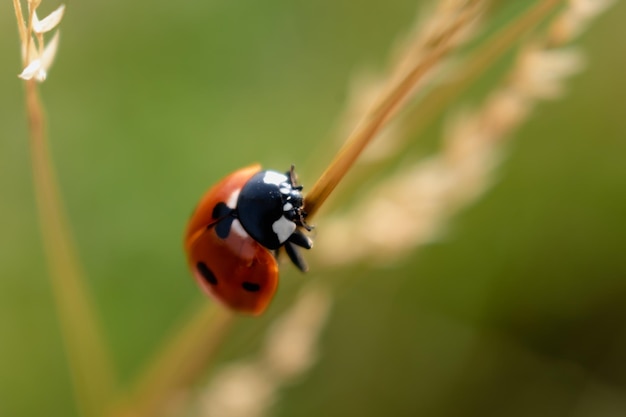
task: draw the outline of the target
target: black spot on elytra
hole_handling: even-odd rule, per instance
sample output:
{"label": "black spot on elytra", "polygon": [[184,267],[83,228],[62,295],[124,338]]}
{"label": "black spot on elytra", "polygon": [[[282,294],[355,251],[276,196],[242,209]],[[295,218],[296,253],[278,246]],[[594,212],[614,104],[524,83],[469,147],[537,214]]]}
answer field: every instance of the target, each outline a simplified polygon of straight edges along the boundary
{"label": "black spot on elytra", "polygon": [[206,281],[212,285],[217,285],[218,283],[217,279],[213,273],[204,262],[198,262],[196,266],[197,269],[202,276]]}
{"label": "black spot on elytra", "polygon": [[248,282],[243,282],[242,284],[242,288],[247,291],[250,292],[258,292],[260,289],[261,288],[259,284]]}

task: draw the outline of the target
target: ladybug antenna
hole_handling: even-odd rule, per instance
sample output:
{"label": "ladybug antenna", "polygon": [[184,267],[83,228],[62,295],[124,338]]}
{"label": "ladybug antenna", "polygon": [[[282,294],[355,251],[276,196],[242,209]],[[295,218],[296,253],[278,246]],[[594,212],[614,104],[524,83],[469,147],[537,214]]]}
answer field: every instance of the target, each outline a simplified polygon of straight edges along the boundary
{"label": "ladybug antenna", "polygon": [[297,184],[298,181],[296,172],[295,171],[295,165],[291,163],[290,170],[285,174],[289,177],[289,181],[293,188],[299,191],[303,190],[303,186]]}
{"label": "ladybug antenna", "polygon": [[[296,218],[292,220],[299,226],[310,232],[314,228],[307,224],[305,220],[308,214],[308,213],[302,210],[298,209],[296,212]],[[294,190],[300,191],[304,190],[302,185],[297,185],[298,180],[297,179],[297,175],[295,171],[295,165],[291,164],[289,171],[286,172],[287,177],[288,176],[290,184]]]}

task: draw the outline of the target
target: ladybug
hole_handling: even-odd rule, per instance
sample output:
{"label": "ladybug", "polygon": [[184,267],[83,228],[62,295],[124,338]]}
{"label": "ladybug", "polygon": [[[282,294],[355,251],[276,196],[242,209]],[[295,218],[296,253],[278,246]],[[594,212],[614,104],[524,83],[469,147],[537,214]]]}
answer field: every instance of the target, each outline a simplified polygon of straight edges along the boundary
{"label": "ladybug", "polygon": [[303,210],[302,186],[297,185],[294,167],[285,173],[269,170],[261,170],[260,165],[253,165],[238,170],[227,176],[206,192],[191,217],[185,235],[185,247],[190,267],[197,282],[205,292],[233,310],[254,315],[260,314],[266,309],[276,290],[278,282],[278,266],[276,258],[280,248],[284,248],[291,261],[304,273],[308,267],[297,248],[311,249],[312,241],[298,229],[312,230],[305,222],[306,214]]}

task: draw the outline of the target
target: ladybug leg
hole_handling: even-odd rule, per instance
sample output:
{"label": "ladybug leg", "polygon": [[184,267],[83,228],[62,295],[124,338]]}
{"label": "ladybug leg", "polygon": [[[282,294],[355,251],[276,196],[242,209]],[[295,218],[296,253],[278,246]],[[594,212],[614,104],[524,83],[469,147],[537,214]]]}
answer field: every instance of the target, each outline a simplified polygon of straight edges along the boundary
{"label": "ladybug leg", "polygon": [[304,228],[305,229],[309,232],[313,229],[313,226],[311,226],[307,223],[305,219],[307,215],[307,213],[300,208],[298,209],[293,211],[290,216],[292,220],[293,221],[299,226]]}
{"label": "ladybug leg", "polygon": [[[305,222],[306,212],[301,210],[300,205],[296,208],[292,208],[289,210],[284,212],[285,217],[296,224],[298,226],[302,227],[310,232],[314,228]],[[287,200],[291,205],[291,200]]]}
{"label": "ladybug leg", "polygon": [[234,213],[234,210],[229,207],[223,202],[219,202],[213,209],[212,214],[212,218],[215,219],[220,219],[230,215]]}
{"label": "ladybug leg", "polygon": [[312,240],[297,229],[288,239],[284,244],[285,250],[288,256],[294,265],[303,272],[308,272],[308,266],[305,261],[298,249],[300,247],[307,249],[311,249],[313,244]]}
{"label": "ladybug leg", "polygon": [[298,230],[297,230],[286,240],[289,242],[300,247],[302,247],[306,249],[311,249],[313,245],[313,243],[311,239]]}
{"label": "ladybug leg", "polygon": [[297,268],[303,272],[308,272],[308,266],[305,261],[301,254],[294,243],[287,241],[284,246],[287,254],[290,259]]}
{"label": "ladybug leg", "polygon": [[[223,218],[214,225],[217,236],[222,239],[226,239],[230,232],[232,224],[235,218],[230,216]],[[212,227],[212,225],[208,227]]]}
{"label": "ladybug leg", "polygon": [[221,202],[214,207],[212,214],[212,218],[217,219],[217,223],[214,223],[208,226],[211,227],[215,227],[216,235],[222,239],[226,239],[229,234],[231,229],[232,223],[236,216],[236,212],[232,209],[228,207],[225,203]]}
{"label": "ladybug leg", "polygon": [[307,224],[305,220],[306,213],[301,212],[303,211],[297,210],[298,211],[294,211],[290,213],[287,217],[299,226],[302,227],[309,232],[313,229],[313,227]]}

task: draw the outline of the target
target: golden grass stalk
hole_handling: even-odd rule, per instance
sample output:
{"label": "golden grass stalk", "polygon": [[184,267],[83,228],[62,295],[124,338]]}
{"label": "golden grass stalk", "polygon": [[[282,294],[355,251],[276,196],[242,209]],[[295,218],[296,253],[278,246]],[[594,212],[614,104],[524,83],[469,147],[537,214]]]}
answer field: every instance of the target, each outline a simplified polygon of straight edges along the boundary
{"label": "golden grass stalk", "polygon": [[235,316],[222,307],[213,303],[204,305],[190,320],[186,320],[177,333],[168,339],[168,343],[163,348],[150,362],[127,396],[118,403],[106,416],[115,417],[157,416],[165,414],[164,410],[177,408],[176,399],[179,393],[184,396],[186,390],[202,373],[207,367],[224,338]]}
{"label": "golden grass stalk", "polygon": [[448,13],[449,20],[443,30],[435,32],[428,42],[423,42],[421,53],[416,54],[416,58],[412,59],[406,72],[400,68],[392,74],[405,72],[396,83],[380,96],[373,107],[364,115],[363,119],[349,136],[344,145],[339,151],[306,196],[304,206],[308,216],[312,217],[325,201],[367,146],[388,123],[414,91],[416,86],[458,45],[458,35],[465,32],[478,18],[482,10],[483,2],[476,0],[453,0],[441,3],[441,8],[445,10],[453,9],[454,13]]}
{"label": "golden grass stalk", "polygon": [[40,226],[59,319],[76,399],[81,413],[86,416],[97,416],[112,398],[115,387],[115,379],[111,360],[93,308],[94,304],[85,286],[84,275],[79,263],[69,230],[68,223],[60,199],[56,180],[48,151],[44,116],[39,97],[35,80],[25,81],[26,93],[26,103],[31,141],[30,148],[34,182]]}
{"label": "golden grass stalk", "polygon": [[514,46],[525,34],[531,31],[559,6],[563,4],[565,0],[544,0],[536,3],[520,17],[509,23],[462,63],[458,70],[450,75],[448,82],[444,85],[430,91],[420,100],[412,111],[408,112],[401,129],[393,140],[398,143],[404,138],[415,137],[430,123],[438,116],[442,114],[448,106],[452,103],[495,62]]}
{"label": "golden grass stalk", "polygon": [[[58,315],[77,404],[81,415],[97,416],[112,398],[115,385],[113,369],[93,308],[94,304],[85,286],[84,274],[80,266],[59,192],[55,173],[49,152],[45,116],[35,81],[43,81],[56,51],[56,40],[46,49],[43,44],[43,31],[52,29],[58,21],[46,27],[34,24],[35,10],[40,2],[28,1],[28,19],[25,21],[20,1],[14,0],[14,5],[22,47],[24,71],[20,76],[25,79],[25,98],[30,138],[30,149],[34,186],[41,232]],[[40,40],[38,50],[34,44],[33,36]],[[33,32],[40,29],[40,33]]]}
{"label": "golden grass stalk", "polygon": [[561,96],[564,90],[563,81],[581,68],[581,58],[575,51],[561,47],[576,36],[609,2],[598,3],[585,0],[569,1],[566,8],[557,15],[543,34],[525,41],[506,80],[490,94],[479,108],[463,113],[448,125],[442,149],[432,158],[402,170],[370,191],[350,213],[326,221],[324,233],[318,237],[317,254],[327,263],[347,264],[366,259],[393,259],[437,237],[449,218],[479,196],[490,184],[502,145],[521,124],[527,120],[532,110],[539,101]]}
{"label": "golden grass stalk", "polygon": [[[392,90],[402,79],[424,56],[426,52],[441,43],[442,39],[457,48],[471,40],[479,27],[481,19],[478,12],[485,7],[477,2],[472,5],[478,8],[476,19],[458,30],[454,30],[460,12],[459,7],[464,3],[454,0],[450,0],[428,5],[418,14],[418,18],[409,34],[398,41],[392,49],[390,62],[385,73],[375,74],[371,71],[357,73],[352,80],[345,112],[340,118],[340,131],[337,137],[343,139],[349,135],[356,124],[366,118],[372,103]],[[399,116],[385,126],[367,146],[367,148],[359,158],[359,164],[377,162],[391,156],[398,151],[400,135],[395,130]],[[415,85],[413,96],[425,94],[445,76],[450,59],[442,59],[432,70]]]}

